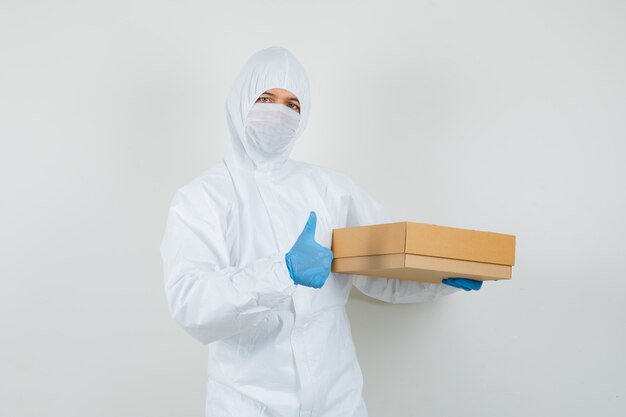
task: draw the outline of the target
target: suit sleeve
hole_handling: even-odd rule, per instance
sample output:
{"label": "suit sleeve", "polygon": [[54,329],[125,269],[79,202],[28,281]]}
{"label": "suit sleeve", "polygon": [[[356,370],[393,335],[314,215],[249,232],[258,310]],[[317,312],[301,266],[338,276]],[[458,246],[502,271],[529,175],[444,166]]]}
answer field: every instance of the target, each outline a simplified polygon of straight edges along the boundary
{"label": "suit sleeve", "polygon": [[211,206],[211,202],[199,193],[184,187],[174,195],[168,212],[165,231],[160,247],[164,271],[164,288],[170,314],[186,332],[203,344],[232,336],[260,322],[276,305],[289,298],[296,288],[290,276],[282,253],[276,253],[256,260],[244,266],[230,266],[225,236],[225,221],[217,208]]}
{"label": "suit sleeve", "polygon": [[[366,276],[352,274],[352,284],[361,292],[373,298],[394,304],[401,303],[411,303],[428,301],[438,297],[448,295],[458,291],[460,289],[443,284],[437,284],[398,279]],[[387,223],[393,222],[387,210],[366,191],[354,183],[351,179],[346,177],[343,181],[346,181],[350,196],[346,227]]]}

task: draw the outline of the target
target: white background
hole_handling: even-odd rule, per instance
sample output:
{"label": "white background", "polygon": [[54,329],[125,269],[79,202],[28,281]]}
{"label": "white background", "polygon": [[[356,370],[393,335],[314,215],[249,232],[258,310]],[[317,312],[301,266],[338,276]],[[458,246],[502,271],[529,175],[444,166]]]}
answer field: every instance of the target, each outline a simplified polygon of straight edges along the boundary
{"label": "white background", "polygon": [[294,148],[292,158],[343,170],[386,206],[396,219],[516,234],[517,259],[511,282],[486,283],[478,293],[460,292],[430,303],[394,305],[367,298],[354,289],[348,308],[365,382],[364,395],[371,417],[458,416],[626,416],[626,279],[624,275],[626,116],[626,3],[622,1],[461,1],[151,1],[45,2],[0,0],[0,416],[129,417],[203,416],[207,349],[185,334],[169,316],[164,297],[159,245],[172,192],[222,158],[226,136],[224,103],[228,89],[246,59],[259,49],[274,45],[288,47],[306,67],[311,81],[312,108],[309,126]]}

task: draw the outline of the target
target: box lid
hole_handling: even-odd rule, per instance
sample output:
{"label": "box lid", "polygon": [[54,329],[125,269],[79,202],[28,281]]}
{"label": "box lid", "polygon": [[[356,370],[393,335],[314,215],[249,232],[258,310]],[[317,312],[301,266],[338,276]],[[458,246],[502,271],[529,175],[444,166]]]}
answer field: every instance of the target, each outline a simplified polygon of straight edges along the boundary
{"label": "box lid", "polygon": [[396,222],[391,223],[334,229],[331,248],[335,258],[402,253],[456,259],[514,266],[515,258],[515,236],[506,234],[411,222]]}

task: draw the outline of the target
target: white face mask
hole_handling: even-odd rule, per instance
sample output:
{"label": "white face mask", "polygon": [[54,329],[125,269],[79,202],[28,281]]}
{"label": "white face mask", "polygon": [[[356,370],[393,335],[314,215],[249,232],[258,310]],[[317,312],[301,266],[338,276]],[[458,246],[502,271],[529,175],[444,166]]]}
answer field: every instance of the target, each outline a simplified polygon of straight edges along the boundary
{"label": "white face mask", "polygon": [[255,155],[250,155],[255,159],[271,159],[273,156],[280,155],[288,149],[294,137],[300,121],[300,115],[297,111],[282,104],[272,103],[255,103],[248,114],[246,121],[245,135],[250,139]]}

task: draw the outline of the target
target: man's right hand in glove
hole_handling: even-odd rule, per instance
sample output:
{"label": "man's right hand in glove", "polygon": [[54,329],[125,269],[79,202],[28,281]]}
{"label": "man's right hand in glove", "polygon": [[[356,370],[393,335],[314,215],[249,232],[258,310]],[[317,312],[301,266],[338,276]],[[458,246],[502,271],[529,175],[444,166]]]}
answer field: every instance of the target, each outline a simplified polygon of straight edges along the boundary
{"label": "man's right hand in glove", "polygon": [[290,251],[285,254],[286,263],[291,277],[295,284],[303,285],[315,288],[321,288],[324,284],[330,273],[331,265],[333,258],[333,253],[329,248],[319,244],[314,240],[317,220],[316,213],[311,211],[307,222],[303,230],[294,244]]}

